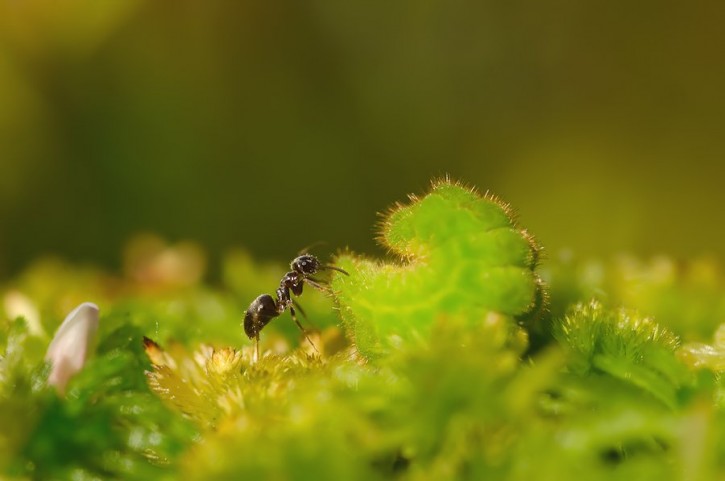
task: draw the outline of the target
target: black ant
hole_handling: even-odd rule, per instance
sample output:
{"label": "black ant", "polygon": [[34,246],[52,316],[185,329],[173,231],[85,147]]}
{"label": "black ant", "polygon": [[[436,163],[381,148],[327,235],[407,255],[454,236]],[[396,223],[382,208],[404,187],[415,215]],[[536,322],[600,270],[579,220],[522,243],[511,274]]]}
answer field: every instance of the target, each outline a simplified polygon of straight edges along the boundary
{"label": "black ant", "polygon": [[315,351],[319,352],[296,317],[295,307],[297,307],[304,316],[304,311],[291,297],[291,293],[299,297],[303,291],[303,286],[305,282],[316,289],[325,290],[325,286],[323,282],[310,276],[321,270],[334,270],[349,275],[345,270],[334,266],[322,265],[316,257],[310,254],[304,254],[295,258],[290,265],[291,270],[284,275],[276,292],[276,301],[271,295],[265,294],[259,296],[251,303],[245,314],[244,321],[244,331],[249,338],[255,340],[255,352],[254,356],[255,362],[259,357],[259,333],[272,319],[281,315],[285,310],[289,309],[293,320]]}

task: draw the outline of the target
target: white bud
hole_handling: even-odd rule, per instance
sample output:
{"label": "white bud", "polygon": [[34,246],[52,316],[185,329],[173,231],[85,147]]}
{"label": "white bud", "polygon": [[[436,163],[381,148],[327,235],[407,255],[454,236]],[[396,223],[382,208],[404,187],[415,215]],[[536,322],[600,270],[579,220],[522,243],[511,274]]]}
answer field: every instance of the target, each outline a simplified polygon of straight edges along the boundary
{"label": "white bud", "polygon": [[48,380],[49,385],[55,386],[59,393],[63,394],[67,383],[74,374],[81,370],[86,361],[88,350],[97,330],[99,315],[99,309],[94,303],[86,302],[75,308],[65,319],[59,328],[50,344],[45,359],[51,363],[51,370]]}

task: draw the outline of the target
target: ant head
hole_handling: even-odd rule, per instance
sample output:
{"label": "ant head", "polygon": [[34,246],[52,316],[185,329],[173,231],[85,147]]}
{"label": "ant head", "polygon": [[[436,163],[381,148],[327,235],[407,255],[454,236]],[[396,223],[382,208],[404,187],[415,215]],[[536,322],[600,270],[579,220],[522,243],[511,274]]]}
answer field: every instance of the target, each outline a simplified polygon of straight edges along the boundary
{"label": "ant head", "polygon": [[303,275],[313,275],[322,267],[318,259],[314,256],[310,254],[303,254],[294,259],[291,263],[291,269]]}

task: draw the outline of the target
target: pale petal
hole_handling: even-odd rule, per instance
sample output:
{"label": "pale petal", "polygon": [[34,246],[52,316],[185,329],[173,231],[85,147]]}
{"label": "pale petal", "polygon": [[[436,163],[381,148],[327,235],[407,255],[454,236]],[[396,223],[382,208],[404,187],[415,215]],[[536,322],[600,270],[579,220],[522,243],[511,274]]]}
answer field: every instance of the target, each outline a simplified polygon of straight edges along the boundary
{"label": "pale petal", "polygon": [[84,366],[87,357],[89,346],[93,339],[98,326],[99,310],[95,304],[87,302],[80,305],[69,314],[58,329],[49,346],[45,359],[51,363],[51,372],[48,379],[48,383],[56,387],[60,393],[64,393],[68,380]]}

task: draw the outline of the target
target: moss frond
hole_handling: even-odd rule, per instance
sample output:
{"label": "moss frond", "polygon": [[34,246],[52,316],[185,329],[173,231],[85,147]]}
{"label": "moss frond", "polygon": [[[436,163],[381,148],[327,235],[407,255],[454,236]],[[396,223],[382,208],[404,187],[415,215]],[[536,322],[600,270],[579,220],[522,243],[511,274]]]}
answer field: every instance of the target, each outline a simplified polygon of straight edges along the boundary
{"label": "moss frond", "polygon": [[555,328],[554,335],[570,354],[570,368],[572,372],[582,375],[592,372],[602,372],[644,389],[672,408],[677,404],[677,390],[688,382],[689,378],[686,368],[678,359],[675,353],[680,341],[674,334],[651,319],[627,309],[608,309],[599,302],[591,301],[573,308]]}
{"label": "moss frond", "polygon": [[472,189],[445,178],[433,182],[431,191],[423,197],[411,196],[409,205],[397,204],[384,216],[380,238],[387,249],[403,261],[396,263],[373,261],[347,254],[340,255],[335,262],[350,273],[350,277],[334,275],[332,284],[339,302],[341,315],[359,350],[368,357],[376,357],[403,343],[426,343],[430,338],[431,326],[439,320],[449,317],[467,318],[469,325],[479,324],[490,312],[522,318],[536,309],[545,297],[542,285],[534,270],[538,261],[538,247],[529,234],[516,226],[508,206],[489,194],[482,196]]}

